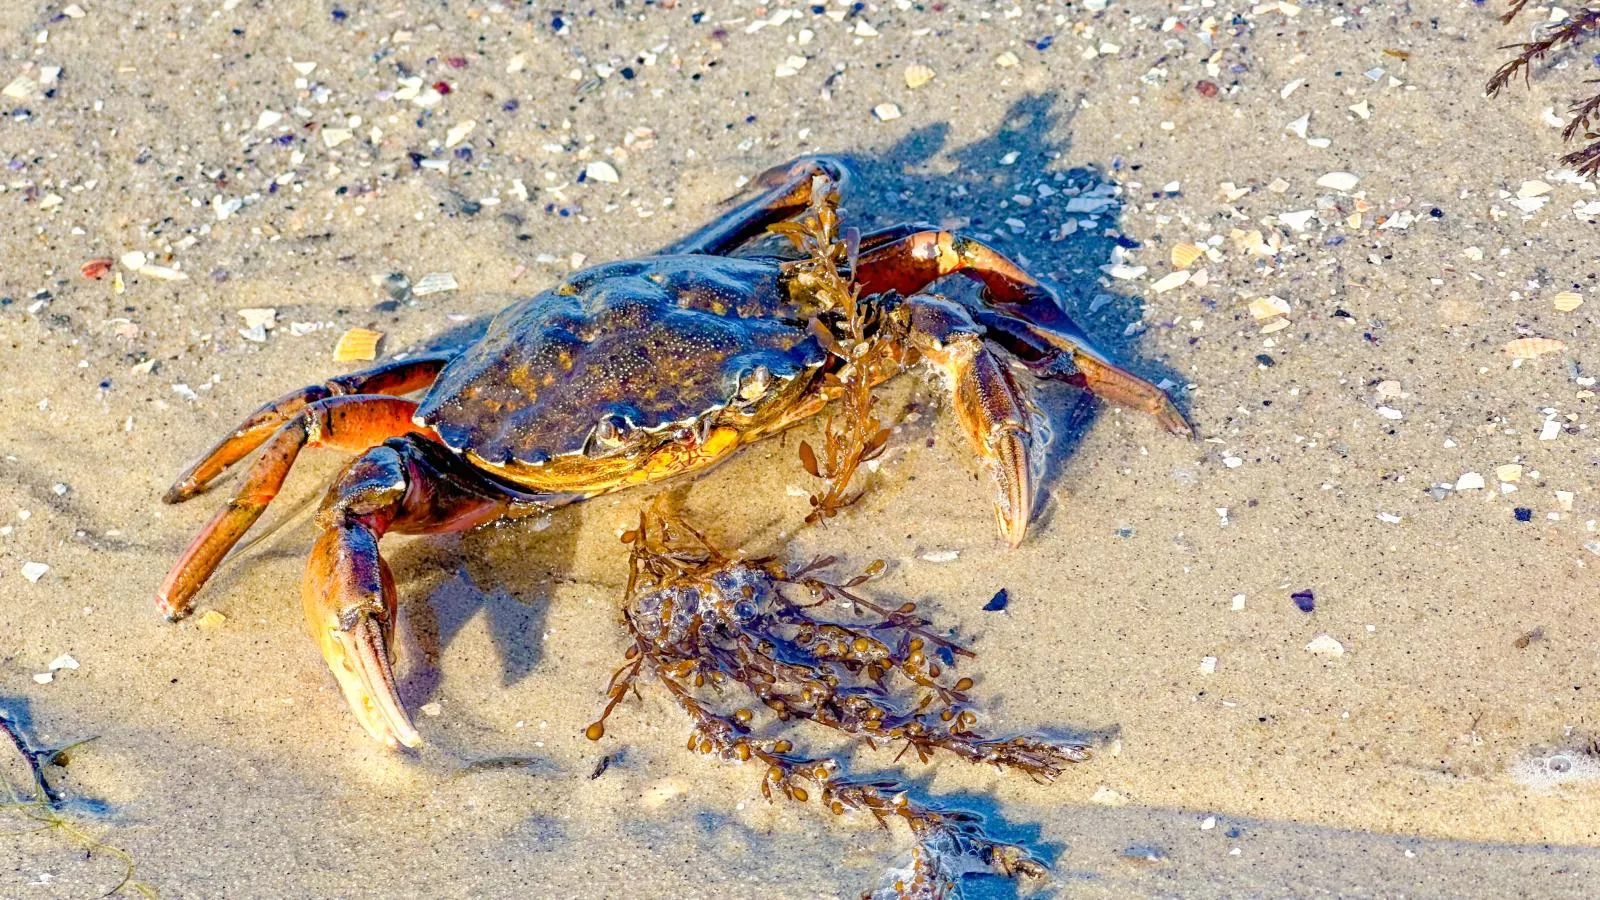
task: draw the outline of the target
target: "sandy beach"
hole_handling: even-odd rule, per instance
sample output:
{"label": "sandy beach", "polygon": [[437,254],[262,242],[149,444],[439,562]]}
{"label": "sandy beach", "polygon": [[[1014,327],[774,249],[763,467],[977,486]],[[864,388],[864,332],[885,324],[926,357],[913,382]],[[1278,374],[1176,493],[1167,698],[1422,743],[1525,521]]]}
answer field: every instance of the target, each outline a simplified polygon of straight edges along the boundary
{"label": "sandy beach", "polygon": [[[341,456],[308,450],[265,523],[273,535],[222,568],[187,621],[165,623],[151,600],[162,575],[227,492],[165,507],[159,497],[187,461],[266,399],[357,367],[332,358],[349,328],[375,329],[391,354],[466,325],[589,264],[647,254],[705,222],[757,172],[807,152],[844,156],[857,174],[845,215],[864,229],[921,220],[979,235],[1062,288],[1069,312],[1103,348],[1174,395],[1200,433],[1194,443],[1056,384],[1040,388],[1057,436],[1029,539],[1014,551],[996,538],[990,488],[935,381],[908,375],[881,392],[895,434],[863,500],[823,527],[801,527],[812,485],[795,452],[816,426],[751,447],[686,487],[688,510],[726,547],[798,560],[833,553],[847,570],[887,560],[873,596],[913,601],[977,652],[975,699],[989,729],[1081,735],[1096,754],[1049,785],[940,756],[925,764],[794,723],[791,740],[983,815],[1052,864],[1045,879],[968,878],[968,897],[1585,897],[1600,880],[1600,632],[1596,626],[1595,316],[1600,304],[1597,183],[1559,166],[1561,116],[1593,68],[1582,50],[1493,101],[1482,83],[1548,8],[1506,27],[1490,3],[1212,3],[613,3],[80,2],[0,3],[0,709],[42,747],[95,738],[47,771],[68,820],[134,861],[137,880],[165,897],[857,897],[911,844],[905,832],[760,795],[761,772],[687,753],[688,720],[658,691],[621,704],[598,743],[584,739],[625,645],[617,614],[628,567],[619,536],[657,489],[611,494],[534,521],[459,535],[385,540],[401,598],[400,688],[426,743],[417,753],[386,751],[359,730],[304,629],[297,588],[313,528],[289,511],[319,499]],[[0,896],[98,897],[120,881],[124,865],[52,831],[0,836]],[[31,820],[8,809],[0,831],[27,831]]]}

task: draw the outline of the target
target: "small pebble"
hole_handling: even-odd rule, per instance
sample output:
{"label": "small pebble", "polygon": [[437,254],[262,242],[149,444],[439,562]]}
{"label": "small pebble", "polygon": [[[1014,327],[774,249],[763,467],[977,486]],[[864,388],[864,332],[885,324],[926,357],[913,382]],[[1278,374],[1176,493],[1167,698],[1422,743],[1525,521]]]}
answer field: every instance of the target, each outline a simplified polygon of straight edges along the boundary
{"label": "small pebble", "polygon": [[996,592],[993,596],[981,609],[987,612],[1002,611],[1006,608],[1009,598],[1007,589],[1003,588]]}
{"label": "small pebble", "polygon": [[43,575],[49,571],[50,567],[45,563],[29,561],[24,563],[21,569],[21,575],[31,583],[37,583]]}
{"label": "small pebble", "polygon": [[445,142],[445,148],[453,148],[460,144],[476,128],[477,124],[475,120],[466,120],[455,125],[448,129]]}
{"label": "small pebble", "polygon": [[1309,589],[1305,589],[1292,593],[1291,598],[1299,610],[1305,613],[1310,613],[1314,611],[1315,607],[1315,603],[1314,592]]}
{"label": "small pebble", "polygon": [[900,109],[896,104],[885,102],[873,108],[873,115],[881,121],[891,121],[900,118],[902,114]]}

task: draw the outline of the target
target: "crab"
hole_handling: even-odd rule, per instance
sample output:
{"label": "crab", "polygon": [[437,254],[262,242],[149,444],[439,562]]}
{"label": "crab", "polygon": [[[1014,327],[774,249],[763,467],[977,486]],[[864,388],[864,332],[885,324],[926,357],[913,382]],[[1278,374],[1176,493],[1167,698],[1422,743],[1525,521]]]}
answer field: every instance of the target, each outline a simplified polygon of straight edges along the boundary
{"label": "crab", "polygon": [[[182,472],[163,499],[173,504],[196,497],[236,462],[258,454],[232,496],[189,544],[157,590],[157,607],[172,621],[191,612],[197,592],[274,499],[302,448],[327,447],[356,455],[338,474],[314,518],[317,534],[300,587],[307,624],[356,719],[371,737],[390,747],[422,743],[397,690],[391,651],[396,618],[396,587],[378,546],[385,533],[443,533],[534,515],[605,493],[705,470],[749,443],[781,432],[821,412],[839,393],[837,338],[844,324],[807,266],[774,256],[732,254],[810,208],[821,193],[843,192],[847,170],[832,157],[807,157],[766,171],[722,217],[650,257],[596,265],[500,312],[480,337],[464,346],[412,354],[287,393],[263,405]],[[1192,437],[1188,422],[1163,390],[1112,362],[1067,316],[1055,290],[977,239],[924,225],[903,225],[865,234],[849,231],[848,277],[880,312],[865,339],[891,352],[870,377],[877,382],[919,365],[942,372],[960,425],[993,478],[999,533],[1013,547],[1023,539],[1031,515],[1046,430],[1022,373],[1077,385],[1109,402],[1149,413],[1169,432]],[[981,287],[976,301],[964,304],[924,290],[953,273],[969,277]]]}

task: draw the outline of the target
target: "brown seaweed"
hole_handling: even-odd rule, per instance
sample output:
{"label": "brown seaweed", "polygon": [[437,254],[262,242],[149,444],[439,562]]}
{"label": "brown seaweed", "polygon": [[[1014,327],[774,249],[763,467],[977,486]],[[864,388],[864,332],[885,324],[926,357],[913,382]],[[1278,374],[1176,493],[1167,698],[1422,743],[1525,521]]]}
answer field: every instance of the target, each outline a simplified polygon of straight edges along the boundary
{"label": "brown seaweed", "polygon": [[[632,548],[623,617],[632,640],[623,666],[610,678],[603,712],[585,733],[596,741],[605,734],[605,719],[645,675],[660,684],[692,720],[689,750],[766,767],[761,791],[770,800],[776,792],[804,804],[814,793],[832,812],[865,811],[886,827],[895,818],[905,823],[917,840],[910,869],[894,873],[878,897],[952,897],[964,859],[976,858],[1001,875],[1041,875],[1045,867],[1023,848],[994,838],[977,814],[914,799],[898,779],[847,776],[836,760],[798,754],[789,740],[754,737],[755,713],[747,706],[728,711],[705,697],[747,694],[779,720],[804,719],[863,740],[868,746],[897,745],[927,761],[940,749],[972,762],[1016,770],[1044,783],[1090,755],[1084,748],[1028,736],[995,739],[976,730],[977,716],[968,704],[971,677],[952,677],[957,662],[974,654],[935,631],[911,602],[888,608],[864,597],[858,588],[882,569],[881,561],[841,583],[824,576],[830,557],[791,569],[771,558],[739,559],[723,554],[683,519],[651,509],[622,539]],[[855,622],[825,620],[814,612],[820,607],[852,610]]]}
{"label": "brown seaweed", "polygon": [[[1527,84],[1535,64],[1542,62],[1553,52],[1574,47],[1600,31],[1600,7],[1577,8],[1564,21],[1540,27],[1529,41],[1502,47],[1519,52],[1492,75],[1486,86],[1486,93],[1493,98],[1520,74]],[[1570,142],[1581,135],[1588,144],[1563,156],[1561,161],[1585,175],[1600,176],[1600,89],[1591,96],[1572,103],[1569,110],[1572,117],[1562,131],[1563,140]],[[1528,0],[1509,0],[1509,10],[1500,17],[1508,25],[1527,7]],[[1591,79],[1588,84],[1600,84],[1600,79]]]}
{"label": "brown seaweed", "polygon": [[787,237],[805,257],[787,264],[787,275],[814,304],[811,332],[837,361],[837,366],[823,375],[822,394],[839,402],[839,409],[827,417],[823,429],[823,448],[820,456],[808,441],[799,443],[799,457],[808,473],[824,482],[821,489],[810,496],[809,524],[824,522],[861,497],[848,491],[859,467],[881,455],[891,433],[875,414],[876,396],[872,388],[902,367],[901,341],[881,340],[898,324],[874,298],[861,298],[859,285],[853,283],[860,237],[857,228],[840,229],[837,187],[823,175],[814,179],[811,207],[799,218],[769,226],[771,232]]}

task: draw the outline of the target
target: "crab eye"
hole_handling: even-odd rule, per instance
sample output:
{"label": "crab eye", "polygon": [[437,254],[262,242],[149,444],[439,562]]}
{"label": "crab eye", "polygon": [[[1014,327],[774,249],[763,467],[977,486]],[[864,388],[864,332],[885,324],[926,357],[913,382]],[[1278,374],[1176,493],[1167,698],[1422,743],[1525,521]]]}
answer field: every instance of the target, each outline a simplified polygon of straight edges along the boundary
{"label": "crab eye", "polygon": [[740,375],[738,394],[739,398],[745,401],[752,401],[760,398],[766,393],[772,382],[771,370],[766,365],[758,365]]}
{"label": "crab eye", "polygon": [[598,455],[614,449],[622,444],[632,429],[631,423],[623,417],[615,414],[606,414],[599,419],[593,429],[586,448],[590,455]]}

